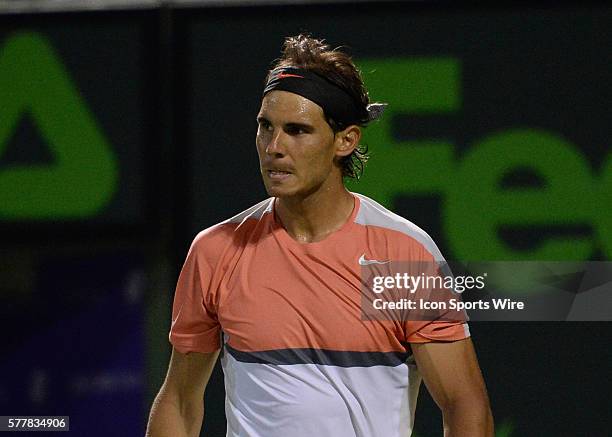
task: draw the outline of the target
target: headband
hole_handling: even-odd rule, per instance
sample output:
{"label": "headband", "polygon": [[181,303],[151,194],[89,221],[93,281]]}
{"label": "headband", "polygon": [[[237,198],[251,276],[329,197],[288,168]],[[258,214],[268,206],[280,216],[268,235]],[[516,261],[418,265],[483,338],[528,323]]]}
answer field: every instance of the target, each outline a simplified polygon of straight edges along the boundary
{"label": "headband", "polygon": [[293,67],[282,67],[272,70],[263,93],[264,97],[269,91],[278,90],[292,92],[308,99],[320,106],[326,115],[342,126],[353,124],[362,125],[381,116],[387,104],[373,103],[363,109],[348,92],[323,76],[311,71]]}

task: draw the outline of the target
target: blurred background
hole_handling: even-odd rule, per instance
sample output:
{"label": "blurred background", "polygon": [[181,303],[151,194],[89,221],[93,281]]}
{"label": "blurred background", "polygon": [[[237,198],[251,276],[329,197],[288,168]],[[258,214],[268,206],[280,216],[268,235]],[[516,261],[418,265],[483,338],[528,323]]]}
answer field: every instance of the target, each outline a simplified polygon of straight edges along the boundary
{"label": "blurred background", "polygon": [[[149,407],[164,378],[171,349],[167,339],[175,280],[195,233],[241,211],[266,197],[260,178],[254,144],[257,114],[265,74],[286,36],[305,31],[347,49],[361,69],[372,100],[390,103],[383,119],[366,130],[365,140],[373,154],[363,179],[350,188],[374,198],[429,231],[448,260],[610,260],[612,256],[612,6],[604,2],[483,6],[421,2],[359,2],[163,1],[4,1],[0,1],[0,328],[5,340],[0,353],[0,415],[70,415],[71,436],[144,435]],[[491,399],[498,436],[609,436],[611,423],[612,323],[604,322],[473,322],[471,329]],[[206,394],[205,436],[225,436],[223,376],[217,367]],[[441,414],[422,387],[416,419],[416,436],[441,436]]]}

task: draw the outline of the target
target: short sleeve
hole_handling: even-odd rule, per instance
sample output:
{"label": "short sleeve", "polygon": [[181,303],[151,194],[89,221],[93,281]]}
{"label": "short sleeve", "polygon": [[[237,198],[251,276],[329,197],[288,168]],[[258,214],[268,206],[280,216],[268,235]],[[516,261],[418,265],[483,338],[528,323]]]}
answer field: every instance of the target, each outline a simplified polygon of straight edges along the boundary
{"label": "short sleeve", "polygon": [[[467,314],[463,311],[459,311],[448,309],[437,312],[437,317],[426,320],[409,320],[404,323],[404,333],[406,341],[410,343],[447,342],[461,340],[470,337],[469,327],[467,323]],[[428,249],[423,246],[417,258],[428,267],[423,267],[420,271],[430,272],[435,269],[434,275],[441,275],[440,266],[445,265],[446,261],[431,238],[428,235],[427,243]],[[435,299],[439,301],[452,297],[450,293],[445,290]],[[430,290],[430,296],[437,295]],[[453,275],[449,269],[447,274]],[[446,270],[447,266],[441,270]],[[444,299],[439,297],[444,295]]]}
{"label": "short sleeve", "polygon": [[413,322],[407,324],[405,333],[407,343],[444,342],[460,340],[470,337],[470,331],[467,323],[458,321],[453,322],[447,321],[433,321],[429,322]]}
{"label": "short sleeve", "polygon": [[213,269],[206,258],[202,253],[202,247],[206,242],[197,237],[192,244],[178,279],[174,299],[172,313],[172,323],[169,335],[170,343],[181,353],[194,352],[214,352],[220,348],[220,327],[217,317],[217,313],[211,297],[212,292],[210,288]]}

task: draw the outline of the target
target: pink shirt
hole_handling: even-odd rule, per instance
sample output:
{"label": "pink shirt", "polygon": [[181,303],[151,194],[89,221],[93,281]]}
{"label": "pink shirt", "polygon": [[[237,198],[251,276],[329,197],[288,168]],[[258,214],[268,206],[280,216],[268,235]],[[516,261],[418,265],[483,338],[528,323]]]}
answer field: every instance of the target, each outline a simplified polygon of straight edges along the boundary
{"label": "pink shirt", "polygon": [[429,236],[414,224],[394,214],[365,196],[355,194],[355,207],[347,223],[322,241],[306,244],[295,241],[275,219],[273,198],[268,199],[232,218],[201,232],[194,240],[179,278],[174,301],[170,341],[179,352],[212,352],[225,345],[223,360],[227,398],[228,436],[285,436],[328,435],[341,436],[410,435],[420,376],[410,360],[410,343],[459,340],[469,336],[467,325],[461,322],[433,321],[368,321],[361,318],[361,257],[371,259],[425,261],[443,261],[441,254]]}

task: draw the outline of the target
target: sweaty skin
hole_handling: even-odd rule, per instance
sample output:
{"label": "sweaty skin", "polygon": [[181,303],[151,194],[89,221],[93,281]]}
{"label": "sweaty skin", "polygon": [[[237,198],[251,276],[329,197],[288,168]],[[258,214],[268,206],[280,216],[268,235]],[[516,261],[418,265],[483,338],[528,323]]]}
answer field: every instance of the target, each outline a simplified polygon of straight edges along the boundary
{"label": "sweaty skin", "polygon": [[350,154],[359,143],[361,132],[359,126],[351,126],[335,134],[325,119],[322,108],[304,97],[285,91],[272,91],[264,97],[258,117],[258,129],[256,141],[263,181],[269,196],[277,197],[276,212],[284,226],[293,238],[302,242],[319,241],[342,226],[351,214],[354,203],[352,196],[344,187],[339,159]]}

